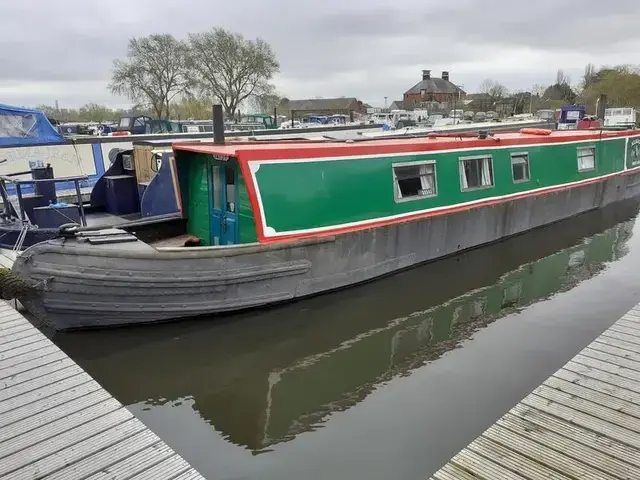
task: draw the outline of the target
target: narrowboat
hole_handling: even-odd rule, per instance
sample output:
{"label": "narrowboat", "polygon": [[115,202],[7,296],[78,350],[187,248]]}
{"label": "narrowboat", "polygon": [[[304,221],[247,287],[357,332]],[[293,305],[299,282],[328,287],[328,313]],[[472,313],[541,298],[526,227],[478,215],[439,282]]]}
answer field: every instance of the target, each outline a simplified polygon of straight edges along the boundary
{"label": "narrowboat", "polygon": [[219,132],[214,142],[173,144],[173,155],[166,158],[163,198],[175,208],[170,229],[160,228],[168,220],[159,215],[154,233],[141,236],[126,224],[107,229],[63,225],[58,237],[32,246],[17,256],[12,272],[34,287],[18,297],[31,312],[56,329],[66,329],[142,323],[258,307],[292,300],[354,285],[587,212],[640,195],[640,130],[619,131],[523,129],[518,133],[436,134],[415,138],[225,144]]}

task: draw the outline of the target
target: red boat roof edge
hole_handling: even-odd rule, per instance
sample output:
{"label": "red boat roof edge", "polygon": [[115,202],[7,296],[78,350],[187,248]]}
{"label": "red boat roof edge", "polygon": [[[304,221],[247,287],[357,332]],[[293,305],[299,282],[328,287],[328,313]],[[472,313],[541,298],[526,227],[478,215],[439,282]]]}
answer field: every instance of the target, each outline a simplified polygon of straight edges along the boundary
{"label": "red boat roof edge", "polygon": [[215,144],[211,142],[182,142],[173,144],[174,151],[178,150],[232,157],[241,154],[247,159],[280,158],[290,158],[293,151],[297,157],[347,155],[355,155],[371,153],[386,153],[412,151],[429,151],[445,149],[470,148],[489,148],[500,145],[523,145],[582,141],[594,139],[631,136],[640,134],[640,130],[609,131],[608,130],[582,130],[554,131],[550,134],[545,135],[530,133],[498,133],[491,137],[484,139],[466,136],[452,136],[448,131],[446,136],[411,138],[367,138],[366,140],[325,142],[321,141],[295,142],[264,142],[260,141],[222,144]]}

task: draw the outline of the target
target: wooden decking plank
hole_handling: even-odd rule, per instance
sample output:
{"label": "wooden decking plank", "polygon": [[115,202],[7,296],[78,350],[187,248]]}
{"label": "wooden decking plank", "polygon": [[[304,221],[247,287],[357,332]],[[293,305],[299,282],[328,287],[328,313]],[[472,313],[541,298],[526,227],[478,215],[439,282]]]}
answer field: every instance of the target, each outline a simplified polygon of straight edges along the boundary
{"label": "wooden decking plank", "polygon": [[[575,440],[568,438],[545,429],[514,415],[507,414],[497,422],[496,427],[501,427],[503,430],[495,430],[501,435],[494,437],[488,433],[493,431],[493,427],[484,435],[502,443],[509,442],[512,437],[514,443],[505,445],[526,454],[526,449],[533,450],[535,455],[527,455],[535,459],[539,455],[539,451],[551,450],[561,454],[547,453],[555,461],[561,460],[561,465],[554,468],[565,473],[582,478],[640,478],[640,469],[626,463],[608,454],[585,445]],[[607,466],[607,471],[600,470],[603,466]],[[553,466],[550,462],[545,461],[543,463]],[[504,430],[509,430],[509,435],[505,434]]]}
{"label": "wooden decking plank", "polygon": [[[16,318],[24,317],[12,307],[4,304],[0,308],[0,326],[9,320]],[[29,322],[26,319],[24,320]]]}
{"label": "wooden decking plank", "polygon": [[170,480],[204,480],[202,476],[194,470],[190,470],[192,471],[185,472]]}
{"label": "wooden decking plank", "polygon": [[562,375],[557,374],[555,375],[568,380],[567,371],[587,378],[594,379],[607,384],[625,389],[640,395],[640,382],[638,381],[629,379],[620,375],[614,374],[575,362],[570,362],[562,369]]}
{"label": "wooden decking plank", "polygon": [[35,343],[41,342],[47,338],[43,337],[39,332],[35,332],[27,338],[20,339],[11,341],[4,344],[0,345],[0,354],[10,354],[14,350],[29,346]]}
{"label": "wooden decking plank", "polygon": [[467,471],[481,479],[502,480],[527,480],[527,479],[504,467],[497,463],[495,463],[481,455],[470,449],[466,448],[459,453],[452,459],[451,463]]}
{"label": "wooden decking plank", "polygon": [[18,318],[16,320],[11,322],[7,322],[1,325],[0,326],[0,339],[3,335],[7,335],[15,333],[19,331],[27,330],[31,330],[33,328],[31,324],[25,322]]}
{"label": "wooden decking plank", "polygon": [[0,443],[0,458],[6,457],[29,447],[56,437],[62,439],[67,437],[71,441],[77,436],[82,436],[84,431],[93,432],[98,431],[103,424],[107,426],[125,422],[131,419],[132,415],[115,400],[111,399],[52,422],[29,431],[23,432],[11,438],[8,442]]}
{"label": "wooden decking plank", "polygon": [[636,307],[634,307],[621,317],[621,319],[627,319],[625,318],[630,317],[629,319],[630,321],[634,321],[640,323],[640,310]]}
{"label": "wooden decking plank", "polygon": [[626,325],[622,323],[616,323],[602,333],[600,337],[597,338],[593,341],[597,341],[603,336],[615,336],[615,334],[619,334],[629,338],[626,340],[632,343],[636,343],[640,342],[640,338],[637,333],[640,331],[633,329],[635,333],[631,334],[619,331],[620,327],[624,327]]}
{"label": "wooden decking plank", "polygon": [[[446,480],[474,478],[483,479],[514,478],[518,475],[529,480],[560,478],[594,480],[628,480],[640,478],[640,304],[638,304],[531,393],[433,475],[433,479]],[[458,463],[471,455],[469,465]],[[496,465],[505,470],[497,471],[490,470]]]}
{"label": "wooden decking plank", "polygon": [[24,346],[6,351],[0,353],[0,362],[16,357],[20,356],[27,352],[35,350],[39,348],[48,346],[51,342],[45,338],[43,338],[37,342],[33,344],[24,345]]}
{"label": "wooden decking plank", "polygon": [[633,335],[636,336],[640,335],[640,323],[638,323],[638,319],[634,317],[632,318],[624,316],[608,330],[615,330],[619,328],[623,328],[628,329],[634,332]]}
{"label": "wooden decking plank", "polygon": [[91,406],[99,404],[109,399],[108,393],[103,390],[98,390],[63,404],[61,404],[32,416],[21,419],[1,426],[0,437],[0,443],[8,440],[20,434],[36,428],[41,425],[53,422],[57,420],[65,417],[73,413],[81,411]]}
{"label": "wooden decking plank", "polygon": [[532,440],[500,425],[494,425],[483,434],[484,437],[535,462],[570,478],[580,478],[586,480],[617,480],[613,476],[584,464],[575,461],[560,451]]}
{"label": "wooden decking plank", "polygon": [[107,480],[123,480],[135,477],[160,479],[203,480],[202,476],[135,417],[28,321],[5,302],[0,300],[0,478],[15,479],[85,480],[89,478]]}
{"label": "wooden decking plank", "polygon": [[113,464],[87,477],[86,480],[110,480],[113,478],[120,478],[126,475],[132,476],[141,473],[159,463],[163,460],[175,454],[166,444],[162,444],[158,442],[137,452],[126,459]]}
{"label": "wooden decking plank", "polygon": [[73,402],[78,399],[78,401],[91,394],[102,391],[101,387],[94,381],[90,381],[39,399],[30,403],[25,403],[0,414],[0,428],[4,427],[24,419],[28,419],[38,415],[44,415],[44,412],[50,412],[56,408],[61,408],[66,412],[73,411]]}
{"label": "wooden decking plank", "polygon": [[0,402],[8,399],[59,381],[65,378],[83,373],[81,369],[65,358],[64,360],[56,363],[55,369],[48,373],[46,368],[40,369],[33,369],[18,375],[25,381],[9,386],[7,380],[0,381]]}
{"label": "wooden decking plank", "polygon": [[[562,391],[546,386],[536,388],[535,394],[549,401],[558,403],[569,407],[574,410],[607,420],[608,422],[628,428],[640,431],[640,422],[634,417],[618,411],[584,399]],[[637,428],[633,425],[637,423]]]}
{"label": "wooden decking plank", "polygon": [[[522,404],[519,404],[499,421],[510,422],[510,428],[514,428],[518,425],[534,438],[551,433],[564,438],[571,442],[575,442],[619,460],[630,466],[640,465],[640,450],[632,447],[611,437],[606,437],[596,431],[588,429]],[[628,438],[633,432],[625,432],[624,438]],[[637,435],[637,443],[640,444],[640,435]],[[632,467],[639,470],[640,468]]]}
{"label": "wooden decking plank", "polygon": [[640,330],[636,329],[635,323],[633,327],[627,322],[618,322],[612,326],[609,330],[612,331],[625,334],[634,337],[638,338],[640,334]]}
{"label": "wooden decking plank", "polygon": [[640,372],[640,362],[630,358],[625,351],[606,345],[596,342],[595,342],[589,347],[581,352],[582,355],[608,362],[613,364],[618,365],[637,372]]}
{"label": "wooden decking plank", "polygon": [[530,395],[523,400],[522,405],[535,409],[586,429],[591,430],[604,437],[608,437],[619,441],[635,448],[640,449],[640,428],[633,429],[633,425],[629,426],[614,424],[589,413],[579,411],[556,402],[550,401],[542,397],[535,395]]}
{"label": "wooden decking plank", "polygon": [[139,473],[131,477],[131,480],[154,480],[161,479],[172,480],[182,474],[187,472],[190,468],[189,464],[179,456],[174,453],[172,456],[166,458],[159,463],[150,468]]}
{"label": "wooden decking plank", "polygon": [[609,330],[601,335],[596,341],[597,343],[611,344],[610,345],[637,353],[640,353],[640,337],[634,337],[611,330]]}
{"label": "wooden decking plank", "polygon": [[0,372],[6,368],[16,365],[47,354],[53,352],[61,352],[57,347],[49,342],[42,341],[37,347],[28,350],[18,355],[6,356],[4,357],[0,356]]}
{"label": "wooden decking plank", "polygon": [[557,389],[616,410],[631,415],[640,419],[640,404],[634,404],[637,394],[629,390],[566,370],[558,371],[544,383]]}
{"label": "wooden decking plank", "polygon": [[0,348],[7,344],[9,344],[21,340],[25,340],[37,336],[39,340],[41,333],[33,330],[33,329],[23,328],[19,330],[12,329],[8,331],[4,332],[0,336]]}
{"label": "wooden decking plank", "polygon": [[480,477],[471,474],[457,466],[453,464],[449,463],[441,468],[432,478],[432,480],[478,480]]}
{"label": "wooden decking plank", "polygon": [[132,420],[106,429],[98,433],[92,432],[90,436],[83,438],[75,438],[71,444],[67,441],[61,441],[57,438],[45,443],[24,451],[17,460],[22,460],[26,454],[29,458],[28,464],[10,471],[12,480],[32,480],[35,476],[46,477],[69,465],[77,462],[87,457],[93,453],[98,452],[146,429],[142,423]]}
{"label": "wooden decking plank", "polygon": [[623,365],[614,363],[615,361],[615,357],[605,354],[601,354],[595,351],[590,351],[588,356],[580,354],[573,358],[572,362],[584,365],[613,374],[618,376],[637,381],[640,381],[640,372],[636,370],[630,369]]}
{"label": "wooden decking plank", "polygon": [[[47,480],[65,480],[72,476],[83,478],[99,473],[120,462],[126,461],[142,451],[146,451],[147,448],[159,443],[160,439],[149,430],[145,429],[141,431],[90,456],[86,457],[70,466],[57,471],[53,474],[47,477]],[[130,475],[133,472],[125,472]]]}
{"label": "wooden decking plank", "polygon": [[95,382],[87,375],[76,375],[48,385],[40,389],[33,390],[20,396],[11,398],[0,403],[0,414],[25,406],[72,388],[91,382]]}
{"label": "wooden decking plank", "polygon": [[570,480],[571,478],[523,455],[488,438],[483,435],[472,442],[468,448],[497,464],[498,464],[526,478],[545,478],[551,480]]}
{"label": "wooden decking plank", "polygon": [[67,356],[62,352],[55,349],[49,349],[49,350],[33,352],[33,355],[27,356],[25,355],[21,362],[16,362],[12,365],[0,366],[0,380],[4,380],[27,371],[64,360]]}

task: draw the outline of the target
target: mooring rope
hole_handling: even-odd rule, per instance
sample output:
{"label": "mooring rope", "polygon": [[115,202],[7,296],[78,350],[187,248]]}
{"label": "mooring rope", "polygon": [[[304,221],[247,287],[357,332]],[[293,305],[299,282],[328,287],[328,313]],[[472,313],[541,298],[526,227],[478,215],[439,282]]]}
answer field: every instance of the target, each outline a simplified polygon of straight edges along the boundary
{"label": "mooring rope", "polygon": [[0,298],[4,300],[23,299],[30,298],[38,294],[45,285],[35,285],[25,280],[21,277],[13,272],[8,268],[4,267],[0,267]]}

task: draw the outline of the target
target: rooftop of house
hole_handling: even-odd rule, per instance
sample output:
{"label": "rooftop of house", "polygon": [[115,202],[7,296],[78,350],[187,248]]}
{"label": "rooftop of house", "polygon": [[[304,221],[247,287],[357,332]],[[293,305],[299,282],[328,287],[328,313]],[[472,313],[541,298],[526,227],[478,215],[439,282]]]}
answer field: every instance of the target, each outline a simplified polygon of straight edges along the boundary
{"label": "rooftop of house", "polygon": [[405,108],[403,100],[395,100],[397,101],[393,101],[390,105],[390,108],[396,107],[399,109],[403,109]]}
{"label": "rooftop of house", "polygon": [[449,72],[443,70],[441,77],[431,77],[431,70],[422,70],[422,80],[405,92],[404,95],[415,94],[419,94],[423,92],[427,93],[456,94],[458,93],[465,94],[464,90],[457,86],[449,80]]}
{"label": "rooftop of house", "polygon": [[282,102],[286,104],[285,108],[296,111],[332,110],[346,110],[352,107],[353,103],[359,101],[354,97],[343,97],[339,98],[306,99],[300,100],[290,100]]}

